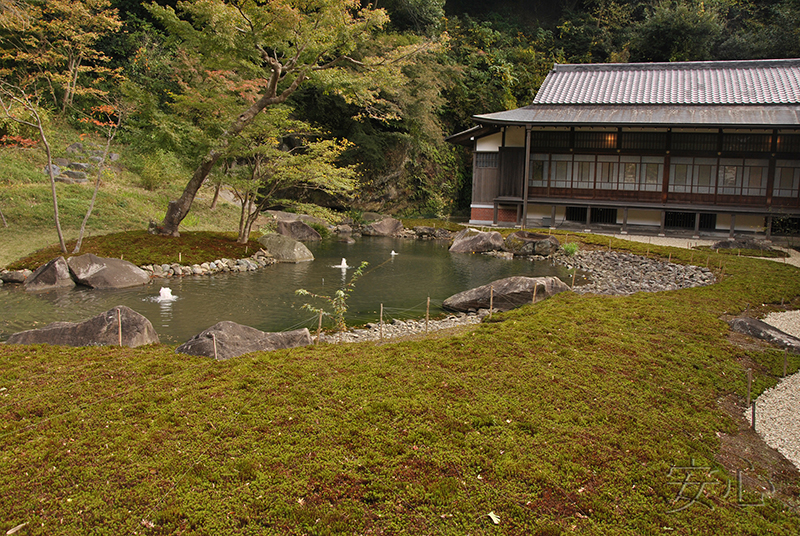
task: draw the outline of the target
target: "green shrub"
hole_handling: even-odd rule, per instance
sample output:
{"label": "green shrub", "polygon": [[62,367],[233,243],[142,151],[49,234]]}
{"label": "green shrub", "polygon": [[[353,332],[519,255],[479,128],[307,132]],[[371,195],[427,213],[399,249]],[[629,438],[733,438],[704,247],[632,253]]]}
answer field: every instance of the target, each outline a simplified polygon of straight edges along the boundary
{"label": "green shrub", "polygon": [[563,245],[562,247],[565,253],[570,256],[574,255],[579,249],[579,244],[576,242],[571,242]]}
{"label": "green shrub", "polygon": [[161,150],[157,150],[152,153],[147,155],[142,155],[138,160],[131,163],[131,168],[139,174],[141,187],[149,191],[154,191],[169,184],[186,178],[187,172],[180,163],[175,154]]}

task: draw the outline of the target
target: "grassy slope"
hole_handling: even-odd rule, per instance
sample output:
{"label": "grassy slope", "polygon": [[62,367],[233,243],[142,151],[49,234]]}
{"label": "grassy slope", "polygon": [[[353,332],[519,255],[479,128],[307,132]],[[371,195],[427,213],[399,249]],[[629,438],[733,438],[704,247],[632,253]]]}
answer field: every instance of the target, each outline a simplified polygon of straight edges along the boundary
{"label": "grassy slope", "polygon": [[[720,485],[708,485],[703,503],[672,514],[678,486],[669,468],[694,462],[718,469],[719,432],[734,432],[735,426],[716,404],[722,394],[744,395],[746,387],[741,361],[756,362],[756,391],[774,384],[783,353],[746,351],[729,343],[721,314],[738,312],[748,304],[800,302],[799,270],[777,263],[711,254],[710,266],[724,265],[725,277],[714,287],[624,297],[564,295],[505,314],[471,332],[445,339],[375,345],[324,346],[252,355],[224,362],[175,354],[172,347],[129,349],[0,346],[0,508],[4,530],[26,522],[25,534],[143,533],[148,534],[334,534],[341,533],[478,534],[798,534],[800,517],[780,502],[768,498],[763,506],[738,507],[735,490],[725,499]],[[686,263],[691,252],[632,244],[630,248],[652,251]],[[499,515],[500,525],[493,525],[487,513]],[[793,356],[789,366],[796,371],[800,361]],[[760,498],[751,488],[746,498]]]}
{"label": "grassy slope", "polygon": [[[0,226],[0,269],[34,251],[58,242],[54,224],[52,198],[48,178],[42,171],[47,160],[42,149],[26,150],[0,147],[0,207],[9,227]],[[122,145],[111,149],[121,153],[120,161],[111,167],[100,188],[95,206],[87,226],[86,236],[96,236],[116,231],[133,230],[146,230],[150,220],[161,221],[169,199],[177,198],[183,185],[177,179],[174,184],[166,183],[157,191],[147,191],[140,187],[141,180],[125,166],[136,158]],[[196,231],[219,230],[234,232],[238,229],[238,208],[221,202],[214,212],[208,209],[212,192],[203,189],[182,226],[182,230]],[[67,240],[76,238],[92,196],[94,176],[90,184],[80,185],[57,184],[61,227]],[[52,145],[55,157],[66,156],[64,149],[79,138],[77,133],[62,125],[54,129]]]}

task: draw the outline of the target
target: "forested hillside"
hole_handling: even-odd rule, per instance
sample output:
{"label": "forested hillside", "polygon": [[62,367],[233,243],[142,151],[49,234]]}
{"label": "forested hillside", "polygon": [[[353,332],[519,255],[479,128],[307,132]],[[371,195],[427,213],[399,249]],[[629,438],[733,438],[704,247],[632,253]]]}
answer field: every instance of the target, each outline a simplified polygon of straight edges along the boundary
{"label": "forested hillside", "polygon": [[[168,231],[189,213],[194,192],[202,185],[232,186],[252,203],[252,211],[280,206],[285,199],[309,201],[341,209],[353,207],[429,215],[449,215],[468,205],[471,170],[467,153],[442,141],[445,136],[471,126],[471,116],[529,104],[553,63],[586,62],[671,61],[800,57],[800,0],[674,2],[606,0],[556,2],[509,0],[379,0],[373,4],[356,0],[181,1],[91,0],[3,0],[0,6],[0,74],[7,113],[29,121],[36,110],[47,125],[63,121],[82,131],[114,132],[113,144],[125,144],[138,156],[132,167],[171,170],[163,175],[188,187],[185,195],[163,222]],[[0,134],[6,147],[42,137],[35,126],[14,121],[0,116]]]}

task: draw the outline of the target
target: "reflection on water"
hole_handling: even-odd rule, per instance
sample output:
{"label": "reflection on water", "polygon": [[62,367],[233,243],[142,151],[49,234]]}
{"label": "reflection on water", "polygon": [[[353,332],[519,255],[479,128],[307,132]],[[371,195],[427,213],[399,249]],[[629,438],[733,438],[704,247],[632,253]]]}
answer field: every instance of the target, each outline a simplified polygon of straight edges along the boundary
{"label": "reflection on water", "polygon": [[[427,297],[431,298],[432,315],[438,314],[443,300],[455,293],[513,275],[544,276],[554,274],[569,284],[571,276],[565,269],[551,264],[520,259],[509,260],[474,254],[449,254],[447,242],[365,237],[352,244],[331,241],[308,245],[317,259],[311,263],[280,264],[255,272],[154,280],[151,285],[123,290],[90,290],[82,287],[41,293],[27,293],[18,285],[0,286],[0,340],[5,340],[11,333],[42,326],[55,321],[80,321],[119,305],[126,305],[148,318],[153,324],[163,343],[181,343],[219,321],[229,320],[267,331],[279,331],[303,327],[316,328],[317,317],[301,307],[308,302],[325,309],[325,303],[295,294],[295,290],[302,288],[316,294],[332,296],[352,275],[353,269],[365,261],[369,263],[349,299],[348,324],[377,321],[381,303],[388,318],[418,318],[424,316]],[[174,300],[163,299],[162,287],[168,289]],[[343,260],[350,270],[341,267]]]}

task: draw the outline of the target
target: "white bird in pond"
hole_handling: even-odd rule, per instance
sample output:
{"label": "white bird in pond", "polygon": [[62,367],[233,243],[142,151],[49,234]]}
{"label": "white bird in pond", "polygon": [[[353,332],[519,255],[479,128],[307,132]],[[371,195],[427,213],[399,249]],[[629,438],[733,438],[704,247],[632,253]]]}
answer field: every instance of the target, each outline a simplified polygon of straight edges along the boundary
{"label": "white bird in pond", "polygon": [[390,252],[391,256],[393,256],[400,255],[398,253],[393,250]]}

